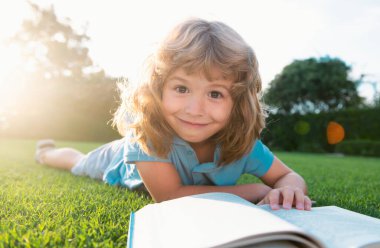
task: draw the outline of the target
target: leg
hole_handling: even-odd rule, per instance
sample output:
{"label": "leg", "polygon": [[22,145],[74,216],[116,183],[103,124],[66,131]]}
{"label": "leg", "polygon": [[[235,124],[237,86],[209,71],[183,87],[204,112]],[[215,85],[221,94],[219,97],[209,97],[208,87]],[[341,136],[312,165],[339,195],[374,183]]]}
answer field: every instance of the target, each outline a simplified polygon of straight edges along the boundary
{"label": "leg", "polygon": [[36,163],[44,164],[52,167],[69,170],[75,175],[80,176],[88,176],[92,178],[102,180],[104,172],[113,160],[116,155],[120,156],[120,154],[123,150],[125,140],[121,139],[103,145],[91,151],[85,155],[79,151],[71,148],[56,148],[53,140],[40,140],[37,144],[37,148],[35,156]]}
{"label": "leg", "polygon": [[67,170],[71,170],[71,168],[85,155],[77,150],[70,148],[51,148],[53,149],[48,149],[41,152],[40,154],[39,161],[43,164],[56,168],[64,169]]}
{"label": "leg", "polygon": [[56,148],[54,140],[48,140],[41,140],[37,142],[37,146],[35,155],[35,159],[37,163],[44,164],[53,167],[62,169],[69,170],[84,156],[84,154],[74,149],[70,148]]}

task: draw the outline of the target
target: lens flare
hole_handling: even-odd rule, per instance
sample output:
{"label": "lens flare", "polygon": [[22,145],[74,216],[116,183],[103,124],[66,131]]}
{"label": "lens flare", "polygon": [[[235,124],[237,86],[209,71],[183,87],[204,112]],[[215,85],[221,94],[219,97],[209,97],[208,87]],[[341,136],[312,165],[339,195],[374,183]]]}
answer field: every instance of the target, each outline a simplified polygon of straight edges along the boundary
{"label": "lens flare", "polygon": [[343,126],[336,122],[332,121],[328,123],[327,130],[327,139],[328,143],[332,145],[340,143],[344,138],[345,136],[345,131],[343,127]]}
{"label": "lens flare", "polygon": [[295,132],[300,135],[305,135],[309,133],[310,131],[310,124],[307,122],[302,120],[300,121],[299,121],[295,124],[294,129]]}

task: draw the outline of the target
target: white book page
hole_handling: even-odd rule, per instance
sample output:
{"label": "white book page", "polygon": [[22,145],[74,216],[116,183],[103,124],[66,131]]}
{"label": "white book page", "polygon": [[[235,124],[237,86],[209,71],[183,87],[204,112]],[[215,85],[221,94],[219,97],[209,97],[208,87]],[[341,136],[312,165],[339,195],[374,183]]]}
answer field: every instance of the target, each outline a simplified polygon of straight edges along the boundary
{"label": "white book page", "polygon": [[262,207],[262,208],[279,217],[291,223],[312,234],[320,239],[331,248],[361,247],[365,247],[365,245],[378,243],[378,245],[372,247],[380,247],[380,219],[371,217],[357,213],[341,208],[333,206],[325,207],[318,207],[314,208],[310,211],[298,211],[294,209],[290,210],[283,210],[274,211],[269,209],[271,208],[267,205]]}
{"label": "white book page", "polygon": [[276,232],[284,234],[291,232],[302,233],[300,229],[278,218],[241,198],[231,194],[217,193],[211,193],[194,196],[186,197],[157,204],[151,204],[141,209],[135,213],[135,221],[132,247],[163,247],[167,248],[172,247],[214,247],[235,240],[254,235],[260,236],[267,233]]}

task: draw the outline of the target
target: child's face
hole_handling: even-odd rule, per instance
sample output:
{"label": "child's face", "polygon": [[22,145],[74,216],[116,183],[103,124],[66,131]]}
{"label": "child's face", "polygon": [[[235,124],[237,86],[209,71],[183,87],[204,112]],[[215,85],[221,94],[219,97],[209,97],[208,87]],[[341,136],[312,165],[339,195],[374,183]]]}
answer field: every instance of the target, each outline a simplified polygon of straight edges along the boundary
{"label": "child's face", "polygon": [[222,129],[227,123],[232,110],[233,102],[230,92],[233,82],[229,79],[224,78],[219,70],[213,70],[212,75],[213,80],[209,81],[202,73],[196,73],[188,74],[182,69],[178,69],[168,78],[164,85],[162,98],[163,106],[163,111],[165,119],[174,130],[179,137],[190,143],[198,143],[207,142],[209,138]]}

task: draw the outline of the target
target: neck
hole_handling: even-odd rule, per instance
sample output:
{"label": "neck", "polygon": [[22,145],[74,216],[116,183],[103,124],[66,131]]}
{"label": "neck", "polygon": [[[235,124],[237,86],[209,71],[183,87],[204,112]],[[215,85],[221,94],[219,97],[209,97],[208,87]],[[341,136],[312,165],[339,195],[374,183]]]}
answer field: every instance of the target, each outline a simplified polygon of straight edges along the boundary
{"label": "neck", "polygon": [[214,158],[215,147],[216,147],[215,143],[210,141],[204,141],[206,142],[194,143],[189,143],[191,147],[192,147],[196,154],[199,162],[202,163],[213,162]]}

